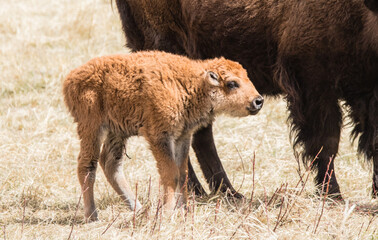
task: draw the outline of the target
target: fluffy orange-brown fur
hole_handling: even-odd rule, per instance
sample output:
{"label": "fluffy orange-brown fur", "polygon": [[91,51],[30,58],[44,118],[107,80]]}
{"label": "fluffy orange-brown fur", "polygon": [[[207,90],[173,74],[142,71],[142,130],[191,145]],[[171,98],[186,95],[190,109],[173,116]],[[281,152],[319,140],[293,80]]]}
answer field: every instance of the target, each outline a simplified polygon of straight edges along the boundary
{"label": "fluffy orange-brown fur", "polygon": [[115,190],[126,202],[131,209],[140,209],[141,205],[126,182],[122,169],[122,162],[126,141],[131,136],[140,135],[145,137],[157,162],[158,169],[165,192],[164,199],[167,209],[172,209],[185,203],[187,198],[186,187],[188,153],[192,135],[195,130],[212,122],[216,114],[223,113],[239,117],[257,113],[262,106],[262,99],[249,79],[246,72],[240,64],[223,58],[200,61],[194,61],[182,56],[154,51],[149,52],[139,52],[128,55],[107,56],[93,59],[70,73],[64,81],[63,88],[65,102],[77,125],[77,130],[80,140],[80,152],[78,158],[78,176],[83,192],[85,216],[87,220],[96,220],[97,216],[93,194],[93,187],[98,159],[107,179]]}

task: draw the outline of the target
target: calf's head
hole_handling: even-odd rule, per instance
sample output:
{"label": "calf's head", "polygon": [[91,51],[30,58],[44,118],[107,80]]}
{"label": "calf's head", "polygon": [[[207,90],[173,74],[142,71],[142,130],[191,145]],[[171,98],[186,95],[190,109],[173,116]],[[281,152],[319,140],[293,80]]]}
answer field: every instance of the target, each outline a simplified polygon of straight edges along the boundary
{"label": "calf's head", "polygon": [[206,79],[210,85],[210,89],[214,112],[226,114],[235,117],[240,117],[257,114],[262,107],[264,100],[260,94],[258,93],[253,84],[248,77],[246,71],[239,63],[221,58],[208,60],[207,70],[205,74]]}

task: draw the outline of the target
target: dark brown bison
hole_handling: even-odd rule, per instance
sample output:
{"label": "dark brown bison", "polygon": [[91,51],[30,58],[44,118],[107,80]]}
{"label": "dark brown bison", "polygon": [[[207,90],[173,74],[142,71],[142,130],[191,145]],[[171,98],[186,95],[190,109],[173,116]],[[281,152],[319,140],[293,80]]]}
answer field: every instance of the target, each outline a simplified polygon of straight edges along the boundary
{"label": "dark brown bison", "polygon": [[[317,170],[316,182],[320,187],[323,181],[330,182],[329,193],[341,198],[340,191],[336,178],[332,159],[337,155],[341,129],[343,121],[339,100],[344,100],[349,110],[349,116],[354,124],[353,137],[359,137],[358,151],[374,162],[373,185],[373,194],[377,197],[378,185],[378,0],[237,0],[231,1],[212,0],[116,0],[127,41],[127,46],[134,51],[148,49],[157,49],[203,59],[222,56],[240,62],[247,70],[250,78],[260,93],[272,96],[283,94],[287,102],[294,139],[294,147],[298,146],[303,147],[303,160],[312,160],[323,146],[313,168]],[[200,130],[195,134],[192,145],[205,176],[212,189],[217,188],[223,183],[221,190],[230,189],[233,194],[240,196],[233,188],[225,173],[217,154],[212,135],[212,125]],[[190,179],[196,186],[196,193],[202,189],[189,163]]]}

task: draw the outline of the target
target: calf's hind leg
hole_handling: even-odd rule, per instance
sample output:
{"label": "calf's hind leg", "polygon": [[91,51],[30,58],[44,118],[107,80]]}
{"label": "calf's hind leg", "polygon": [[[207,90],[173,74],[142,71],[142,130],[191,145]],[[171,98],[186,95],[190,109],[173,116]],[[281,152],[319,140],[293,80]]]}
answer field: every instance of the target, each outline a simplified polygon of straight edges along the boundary
{"label": "calf's hind leg", "polygon": [[124,151],[125,149],[126,137],[109,132],[103,145],[100,158],[100,164],[104,172],[107,179],[113,188],[121,197],[126,203],[128,207],[132,210],[138,210],[142,207],[140,203],[136,198],[132,190],[126,180],[123,171],[122,165],[123,159],[125,155]]}
{"label": "calf's hind leg", "polygon": [[[84,213],[86,221],[93,221],[97,220],[97,212],[95,206],[93,189],[96,175],[97,162],[98,160],[100,149],[100,143],[99,136],[100,130],[99,126],[92,124],[78,124],[78,134],[81,140],[80,143],[80,152],[78,158],[78,167],[77,172],[82,191],[84,204]],[[92,129],[89,131],[87,130]]]}

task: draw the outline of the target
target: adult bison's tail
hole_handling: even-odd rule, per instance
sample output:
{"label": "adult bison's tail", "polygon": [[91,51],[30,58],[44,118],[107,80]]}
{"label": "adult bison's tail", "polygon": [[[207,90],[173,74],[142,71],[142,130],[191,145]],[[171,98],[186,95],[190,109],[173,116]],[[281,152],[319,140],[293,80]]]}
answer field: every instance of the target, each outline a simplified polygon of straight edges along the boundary
{"label": "adult bison's tail", "polygon": [[187,38],[186,33],[185,26],[182,15],[181,5],[179,0],[116,0],[117,7],[119,12],[123,28],[127,41],[127,47],[131,48],[132,51],[147,50],[159,50],[179,54],[185,54],[184,47]]}
{"label": "adult bison's tail", "polygon": [[364,0],[364,3],[367,8],[376,13],[378,13],[378,0]]}
{"label": "adult bison's tail", "polygon": [[135,10],[133,14],[131,7],[128,2],[128,0],[116,0],[116,2],[118,10],[122,24],[123,30],[126,36],[127,40],[127,47],[131,48],[134,51],[143,50],[144,42],[145,41],[144,36],[142,31],[137,24],[136,20],[134,19],[139,16],[137,16]]}

